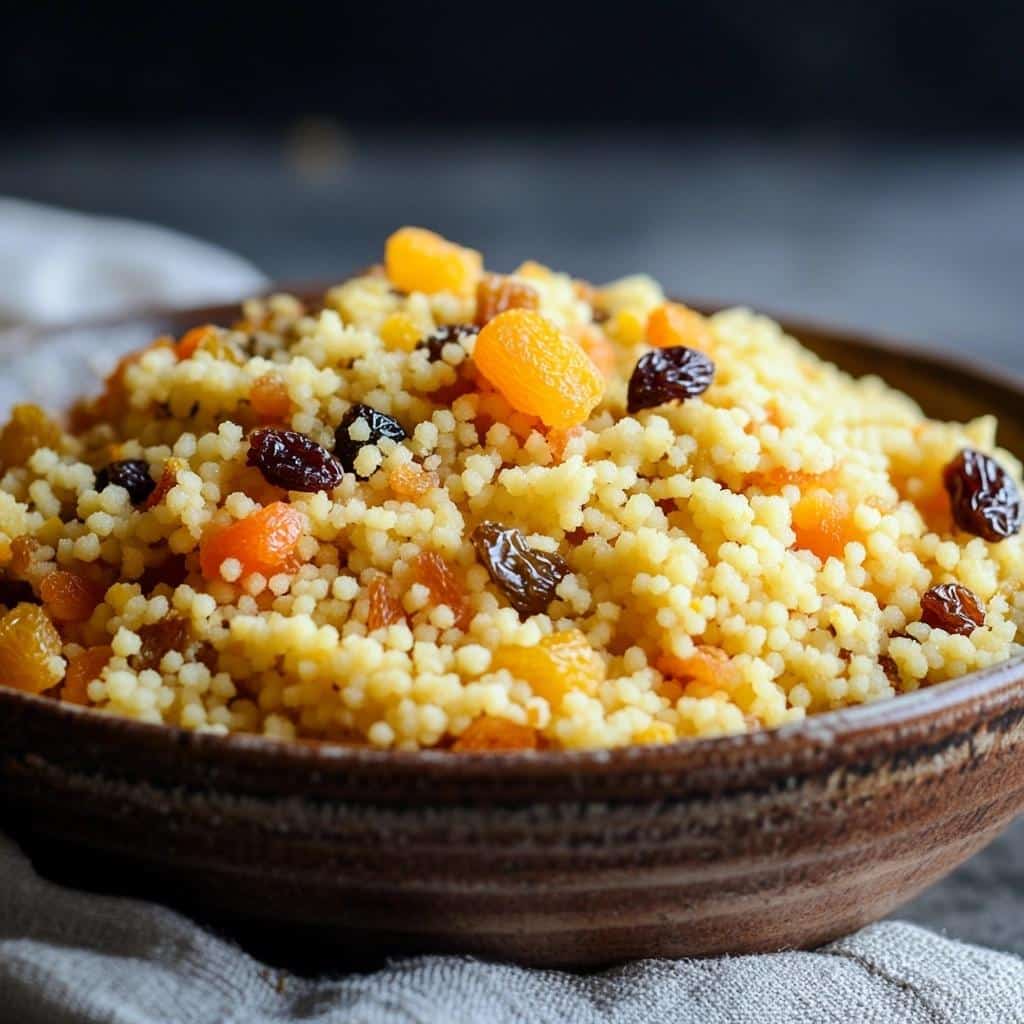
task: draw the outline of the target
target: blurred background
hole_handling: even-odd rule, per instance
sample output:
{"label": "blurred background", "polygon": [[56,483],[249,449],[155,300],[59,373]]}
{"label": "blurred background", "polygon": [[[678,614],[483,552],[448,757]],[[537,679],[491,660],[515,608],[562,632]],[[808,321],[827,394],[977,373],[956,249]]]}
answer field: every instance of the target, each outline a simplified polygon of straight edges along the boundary
{"label": "blurred background", "polygon": [[1018,297],[1024,278],[1024,6],[991,0],[949,7],[924,2],[658,3],[635,0],[621,9],[581,4],[294,4],[284,13],[229,14],[157,5],[126,19],[103,16],[95,5],[19,4],[5,14],[6,50],[0,66],[0,194],[155,222],[227,247],[282,281],[337,277],[378,257],[384,235],[402,223],[423,224],[480,249],[499,270],[530,256],[599,281],[646,267],[679,296],[734,301],[866,327],[1013,362],[1020,347]]}

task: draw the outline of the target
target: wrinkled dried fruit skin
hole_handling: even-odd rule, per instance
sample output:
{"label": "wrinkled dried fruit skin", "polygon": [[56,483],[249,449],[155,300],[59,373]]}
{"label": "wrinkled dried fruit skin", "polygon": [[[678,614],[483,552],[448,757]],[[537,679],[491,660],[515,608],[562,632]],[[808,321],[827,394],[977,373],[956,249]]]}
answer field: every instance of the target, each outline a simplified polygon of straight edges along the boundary
{"label": "wrinkled dried fruit skin", "polygon": [[267,373],[255,380],[250,391],[250,402],[256,415],[265,422],[273,422],[284,421],[291,412],[292,405],[285,381],[277,373]]}
{"label": "wrinkled dried fruit skin", "polygon": [[478,283],[476,292],[477,308],[475,321],[478,326],[482,327],[499,314],[513,308],[536,310],[540,308],[540,296],[536,289],[530,285],[506,276],[495,274],[487,274]]}
{"label": "wrinkled dried fruit skin", "polygon": [[397,600],[391,593],[388,581],[381,576],[369,582],[368,591],[369,610],[368,612],[367,627],[371,632],[378,629],[405,621],[405,613]]}
{"label": "wrinkled dried fruit skin", "polygon": [[628,385],[628,410],[631,414],[675,400],[683,401],[703,394],[710,386],[714,377],[715,367],[712,361],[701,352],[682,346],[674,346],[654,350],[643,355],[636,364]]}
{"label": "wrinkled dried fruit skin", "polygon": [[494,582],[522,617],[545,612],[556,595],[557,586],[570,571],[568,565],[558,554],[539,551],[530,547],[521,531],[515,528],[506,528],[495,522],[483,522],[473,531],[472,540],[478,555]]}
{"label": "wrinkled dried fruit skin", "polygon": [[95,646],[83,651],[70,661],[60,693],[61,700],[84,706],[90,703],[88,696],[88,684],[99,678],[112,655],[112,648],[108,646]]}
{"label": "wrinkled dried fruit skin", "polygon": [[944,485],[949,495],[953,519],[960,529],[994,543],[1015,535],[1020,531],[1024,512],[1017,486],[1007,472],[992,458],[973,449],[965,448],[946,467],[943,474]]}
{"label": "wrinkled dried fruit skin", "polygon": [[302,535],[304,520],[300,512],[284,502],[274,502],[223,528],[204,534],[200,544],[200,565],[203,576],[209,580],[220,579],[220,566],[227,558],[236,558],[242,565],[243,577],[256,572],[268,577],[292,567],[296,548]]}
{"label": "wrinkled dried fruit skin", "polygon": [[[335,454],[345,471],[355,473],[355,461],[363,447],[387,439],[400,443],[408,438],[404,428],[395,419],[364,404],[357,404],[348,410],[335,432]],[[369,437],[365,440],[353,440],[348,429],[359,419],[365,420],[369,426]],[[360,479],[367,479],[357,473]]]}
{"label": "wrinkled dried fruit skin", "polygon": [[474,325],[464,324],[441,326],[418,343],[416,349],[427,349],[429,362],[437,362],[442,360],[444,347],[450,343],[463,344],[463,338],[474,337],[478,334],[478,327]]}
{"label": "wrinkled dried fruit skin", "polygon": [[553,709],[557,711],[566,695],[575,690],[593,696],[605,675],[605,664],[579,630],[572,629],[547,635],[536,645],[528,647],[510,645],[501,647],[494,652],[491,665],[492,670],[505,669],[517,678],[528,682],[535,694],[547,700]]}
{"label": "wrinkled dried fruit skin", "polygon": [[810,550],[823,561],[831,557],[842,558],[848,543],[862,539],[854,523],[849,502],[842,491],[832,492],[819,487],[804,493],[792,510],[792,526],[796,536],[795,547]]}
{"label": "wrinkled dried fruit skin", "polygon": [[188,639],[188,622],[179,616],[169,616],[157,622],[142,626],[136,630],[142,641],[141,651],[131,659],[132,668],[139,672],[145,669],[157,669],[164,655],[172,651],[182,653]]}
{"label": "wrinkled dried fruit skin", "polygon": [[397,498],[404,500],[417,500],[433,489],[439,486],[439,476],[435,473],[424,469],[413,462],[396,467],[389,475],[389,486]]}
{"label": "wrinkled dried fruit skin", "polygon": [[58,449],[63,435],[60,426],[39,407],[32,404],[20,404],[13,407],[10,418],[0,432],[0,471],[24,465],[38,448]]}
{"label": "wrinkled dried fruit skin", "polygon": [[112,462],[98,471],[96,475],[95,488],[99,493],[111,484],[122,487],[126,490],[133,505],[137,507],[144,504],[158,486],[151,476],[148,463],[143,460],[132,459]]}
{"label": "wrinkled dried fruit skin", "polygon": [[742,683],[742,675],[724,650],[714,646],[701,644],[697,646],[692,655],[682,658],[669,654],[662,654],[656,662],[656,667],[666,676],[673,679],[699,683],[707,687],[709,692],[719,689],[729,690]]}
{"label": "wrinkled dried fruit skin", "polygon": [[428,230],[414,227],[403,227],[389,237],[385,247],[385,263],[387,275],[394,287],[403,292],[422,292],[428,294],[449,290],[461,295],[471,295],[482,272],[482,258],[480,253],[455,244]]}
{"label": "wrinkled dried fruit skin", "polygon": [[471,616],[471,612],[465,591],[444,559],[434,551],[423,551],[414,559],[414,570],[417,581],[427,587],[435,604],[443,604],[448,606],[454,614],[456,627],[463,630],[468,627]]}
{"label": "wrinkled dried fruit skin", "polygon": [[39,585],[40,597],[47,611],[54,620],[64,622],[80,622],[88,620],[97,606],[103,599],[106,590],[104,586],[76,573],[64,570],[56,570],[43,578]]}
{"label": "wrinkled dried fruit skin", "polygon": [[61,639],[51,620],[41,606],[30,604],[20,604],[0,617],[0,684],[30,693],[41,693],[60,682],[62,673],[54,670],[49,662],[61,654]]}
{"label": "wrinkled dried fruit skin", "polygon": [[311,493],[331,490],[342,481],[343,472],[336,458],[319,444],[300,433],[284,429],[262,428],[250,433],[247,465],[258,468],[268,483],[292,491]]}
{"label": "wrinkled dried fruit skin", "polygon": [[922,622],[933,628],[940,629],[952,634],[968,636],[985,623],[985,611],[983,603],[971,590],[959,584],[948,583],[936,586],[924,593],[921,598]]}
{"label": "wrinkled dried fruit skin", "polygon": [[538,734],[533,728],[503,719],[484,716],[474,720],[455,741],[451,749],[458,753],[514,751],[519,750],[536,750],[539,744]]}

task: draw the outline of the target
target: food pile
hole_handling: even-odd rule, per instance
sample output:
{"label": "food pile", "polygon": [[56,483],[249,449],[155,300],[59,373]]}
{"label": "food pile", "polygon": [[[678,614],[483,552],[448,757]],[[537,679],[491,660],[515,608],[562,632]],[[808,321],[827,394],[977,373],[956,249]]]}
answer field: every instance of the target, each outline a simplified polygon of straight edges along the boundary
{"label": "food pile", "polygon": [[742,309],[707,316],[667,299],[652,279],[636,275],[599,288],[531,261],[507,275],[485,271],[480,254],[414,227],[389,237],[382,264],[330,290],[317,305],[284,295],[250,301],[232,326],[203,325],[122,358],[97,397],[75,406],[64,425],[35,405],[17,406],[0,434],[0,684],[104,712],[217,733],[248,732],[403,749],[522,750],[652,744],[774,727],[812,713],[886,698],[999,662],[1016,653],[1024,618],[1021,465],[997,445],[991,416],[960,425],[927,419],[910,399],[874,378],[855,380],[810,354],[772,322]]}

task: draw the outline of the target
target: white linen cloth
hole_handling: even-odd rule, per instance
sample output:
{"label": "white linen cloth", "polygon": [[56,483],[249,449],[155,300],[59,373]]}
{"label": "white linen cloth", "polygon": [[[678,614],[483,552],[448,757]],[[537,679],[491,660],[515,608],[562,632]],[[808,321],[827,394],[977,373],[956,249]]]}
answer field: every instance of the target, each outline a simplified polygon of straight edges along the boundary
{"label": "white linen cloth", "polygon": [[[883,922],[815,951],[697,960],[645,960],[594,974],[534,970],[458,957],[427,957],[398,961],[373,974],[303,979],[267,966],[178,913],[158,905],[67,889],[39,877],[17,845],[0,835],[0,1024],[267,1024],[364,1022],[368,1024],[511,1024],[515,1022],[569,1022],[573,1024],[772,1024],[840,1022],[855,1024],[1005,1024],[1024,1020],[1024,961],[1015,956],[961,943],[900,922]],[[257,271],[229,253],[157,228],[72,214],[0,198],[0,323],[39,324],[110,315],[126,309],[233,299],[266,283]],[[29,330],[0,331],[0,349],[29,339]]]}

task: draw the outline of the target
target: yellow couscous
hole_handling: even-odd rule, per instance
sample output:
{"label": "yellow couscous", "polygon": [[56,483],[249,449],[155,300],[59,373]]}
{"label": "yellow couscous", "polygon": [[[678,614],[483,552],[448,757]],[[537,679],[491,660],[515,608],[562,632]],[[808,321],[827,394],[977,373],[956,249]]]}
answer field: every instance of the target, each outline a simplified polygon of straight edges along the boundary
{"label": "yellow couscous", "polygon": [[253,732],[280,738],[323,738],[384,748],[465,750],[605,747],[738,733],[800,720],[807,714],[886,698],[993,664],[1015,654],[1024,621],[1019,461],[997,446],[992,416],[961,424],[928,420],[910,398],[873,378],[855,380],[812,355],[771,321],[739,308],[706,317],[666,299],[653,279],[636,275],[599,288],[531,262],[504,276],[485,272],[481,255],[419,229],[401,229],[387,241],[384,264],[333,288],[313,307],[285,294],[249,301],[233,326],[203,326],[122,359],[99,397],[76,406],[64,427],[34,406],[17,407],[0,435],[0,683],[144,721],[220,733]]}

